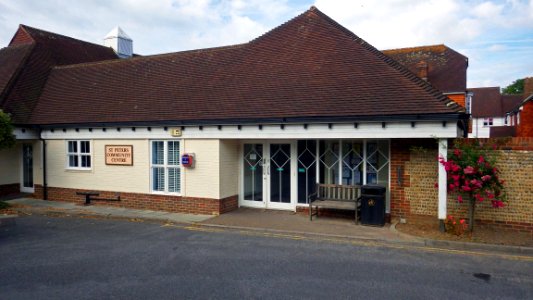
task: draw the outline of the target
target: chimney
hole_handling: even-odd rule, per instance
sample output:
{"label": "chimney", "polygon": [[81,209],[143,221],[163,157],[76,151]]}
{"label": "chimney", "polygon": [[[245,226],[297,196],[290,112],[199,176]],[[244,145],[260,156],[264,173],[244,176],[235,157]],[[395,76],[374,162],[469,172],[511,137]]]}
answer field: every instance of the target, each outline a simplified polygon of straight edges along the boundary
{"label": "chimney", "polygon": [[422,79],[426,81],[428,80],[428,65],[425,61],[421,61],[416,65],[417,69],[417,75]]}
{"label": "chimney", "polygon": [[117,26],[108,33],[104,39],[104,46],[111,47],[117,54],[121,58],[128,58],[132,57],[133,53],[133,41],[121,28]]}
{"label": "chimney", "polygon": [[528,78],[524,78],[524,96],[526,97],[532,94],[533,94],[533,77],[526,77]]}

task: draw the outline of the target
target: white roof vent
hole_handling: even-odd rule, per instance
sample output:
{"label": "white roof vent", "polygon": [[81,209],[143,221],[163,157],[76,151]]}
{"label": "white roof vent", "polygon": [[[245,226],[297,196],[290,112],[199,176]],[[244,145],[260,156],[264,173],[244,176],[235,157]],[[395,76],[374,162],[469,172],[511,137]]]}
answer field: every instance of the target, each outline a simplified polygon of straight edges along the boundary
{"label": "white roof vent", "polygon": [[133,41],[121,28],[117,26],[108,33],[104,39],[104,46],[111,47],[117,54],[121,58],[127,58],[132,57],[133,53]]}

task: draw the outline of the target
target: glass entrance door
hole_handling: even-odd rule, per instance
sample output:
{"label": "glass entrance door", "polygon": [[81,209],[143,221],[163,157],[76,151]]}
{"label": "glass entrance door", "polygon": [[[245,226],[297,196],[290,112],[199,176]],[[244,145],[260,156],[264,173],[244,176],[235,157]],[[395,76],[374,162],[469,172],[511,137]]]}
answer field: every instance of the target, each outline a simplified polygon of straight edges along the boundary
{"label": "glass entrance door", "polygon": [[21,192],[34,193],[33,174],[33,148],[31,144],[22,144],[22,171]]}
{"label": "glass entrance door", "polygon": [[269,176],[268,180],[269,186],[269,202],[267,206],[274,208],[290,208],[292,192],[292,181],[291,150],[291,144],[271,143],[273,144],[269,144]]}
{"label": "glass entrance door", "polygon": [[266,183],[266,173],[263,167],[264,163],[264,148],[262,143],[247,143],[243,145],[243,155],[242,160],[243,170],[242,168],[243,201],[246,206],[259,207],[264,207],[264,187]]}
{"label": "glass entrance door", "polygon": [[296,160],[294,160],[296,148],[293,143],[287,142],[276,143],[274,142],[260,142],[256,143],[243,143],[242,170],[242,197],[241,205],[245,206],[278,209],[286,209],[291,210],[295,208],[296,200],[296,175],[295,169]]}

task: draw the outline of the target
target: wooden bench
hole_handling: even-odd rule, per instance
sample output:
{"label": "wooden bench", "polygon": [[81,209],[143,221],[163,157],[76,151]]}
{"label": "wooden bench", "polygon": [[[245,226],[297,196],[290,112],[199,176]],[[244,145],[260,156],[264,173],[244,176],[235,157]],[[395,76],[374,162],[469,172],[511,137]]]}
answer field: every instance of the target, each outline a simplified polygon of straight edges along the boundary
{"label": "wooden bench", "polygon": [[120,201],[120,193],[118,193],[116,194],[116,198],[99,198],[97,197],[101,194],[99,192],[93,191],[87,191],[83,192],[76,192],[77,195],[81,195],[85,196],[85,201],[84,205],[90,205],[90,202],[93,201]]}
{"label": "wooden bench", "polygon": [[[315,191],[313,194],[309,195],[309,211],[310,221],[312,221],[313,214],[318,217],[319,207],[325,208],[345,210],[355,210],[355,223],[358,224],[358,211],[360,204],[360,195],[361,187],[357,185],[347,185],[325,184],[316,184]],[[315,208],[315,212],[313,212],[313,208]]]}

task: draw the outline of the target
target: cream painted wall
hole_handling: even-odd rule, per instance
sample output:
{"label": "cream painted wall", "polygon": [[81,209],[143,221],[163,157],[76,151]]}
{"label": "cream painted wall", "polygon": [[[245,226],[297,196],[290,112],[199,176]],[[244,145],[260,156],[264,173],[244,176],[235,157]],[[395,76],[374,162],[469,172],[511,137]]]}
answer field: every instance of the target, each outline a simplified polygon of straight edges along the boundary
{"label": "cream painted wall", "polygon": [[[92,170],[66,170],[66,140],[47,140],[47,169],[48,185],[52,187],[75,188],[82,189],[140,193],[150,193],[150,160],[149,140],[92,140]],[[188,197],[209,198],[218,199],[238,194],[238,170],[239,142],[231,140],[222,141],[217,139],[195,139],[193,140],[182,140],[182,153],[195,153],[195,168],[182,168],[182,187],[181,194]],[[104,149],[106,145],[133,145],[134,153],[134,166],[109,166],[105,165]],[[42,169],[35,175],[39,176],[39,184],[42,180]],[[34,163],[40,165],[40,161],[36,159]]]}
{"label": "cream painted wall", "polygon": [[0,185],[19,183],[20,181],[20,162],[21,144],[17,143],[13,148],[1,150],[0,153]]}
{"label": "cream painted wall", "polygon": [[183,144],[183,153],[195,153],[195,168],[183,168],[184,177],[183,182],[182,195],[189,197],[210,198],[220,199],[220,182],[219,178],[220,160],[220,140],[216,139],[196,139],[192,140],[182,140]]}
{"label": "cream painted wall", "polygon": [[239,165],[240,143],[238,140],[220,140],[220,198],[224,198],[238,194],[239,169]]}
{"label": "cream painted wall", "polygon": [[[149,152],[149,144],[148,140],[91,140],[92,152],[92,169],[87,171],[83,170],[70,170],[66,169],[66,140],[47,140],[47,173],[48,185],[52,187],[75,188],[82,189],[140,193],[150,193]],[[133,166],[109,166],[105,165],[105,145],[133,145]]]}

